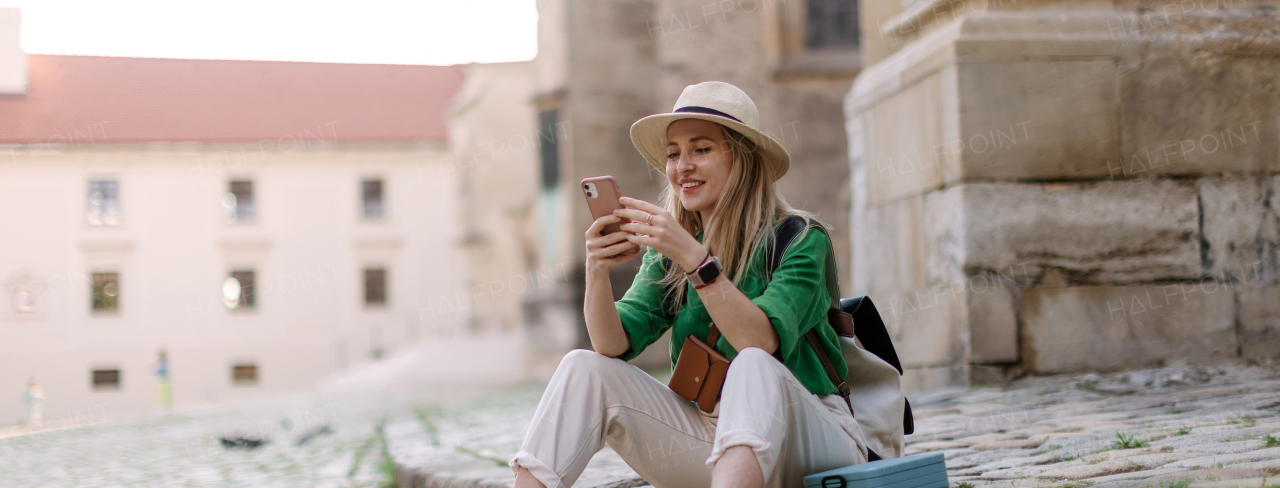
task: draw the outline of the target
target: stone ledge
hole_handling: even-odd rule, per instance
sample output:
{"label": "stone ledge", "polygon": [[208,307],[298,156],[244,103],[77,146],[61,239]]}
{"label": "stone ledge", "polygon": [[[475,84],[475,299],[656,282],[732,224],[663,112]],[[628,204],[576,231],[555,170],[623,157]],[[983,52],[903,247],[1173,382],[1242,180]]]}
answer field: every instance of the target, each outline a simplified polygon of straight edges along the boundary
{"label": "stone ledge", "polygon": [[1222,54],[1244,52],[1250,55],[1274,55],[1280,52],[1280,38],[1273,29],[1274,14],[1257,11],[1231,11],[1177,16],[1172,22],[1160,14],[1139,14],[1131,12],[1038,10],[1034,11],[993,11],[970,13],[936,27],[888,57],[864,69],[857,78],[847,100],[857,114],[880,99],[914,83],[945,64],[978,61],[1023,61],[1031,59],[1098,57],[1109,58],[1165,54],[1189,55],[1196,52]]}
{"label": "stone ledge", "polygon": [[860,73],[845,101],[856,193],[865,193],[868,203],[880,205],[962,182],[996,180],[1096,180],[1110,177],[1211,175],[1226,172],[1280,172],[1275,138],[1279,88],[1272,82],[1280,71],[1280,31],[1268,26],[1277,16],[1266,12],[1228,11],[1164,18],[1156,15],[1121,12],[974,12],[941,26]]}

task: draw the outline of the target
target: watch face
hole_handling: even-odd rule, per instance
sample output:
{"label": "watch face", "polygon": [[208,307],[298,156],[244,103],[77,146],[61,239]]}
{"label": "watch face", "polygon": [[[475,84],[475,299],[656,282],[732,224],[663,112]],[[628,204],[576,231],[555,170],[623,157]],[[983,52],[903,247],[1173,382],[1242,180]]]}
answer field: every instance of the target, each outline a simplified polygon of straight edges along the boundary
{"label": "watch face", "polygon": [[700,282],[696,285],[701,286],[711,282],[718,277],[721,271],[721,265],[717,257],[713,257],[709,261],[697,270],[696,276]]}

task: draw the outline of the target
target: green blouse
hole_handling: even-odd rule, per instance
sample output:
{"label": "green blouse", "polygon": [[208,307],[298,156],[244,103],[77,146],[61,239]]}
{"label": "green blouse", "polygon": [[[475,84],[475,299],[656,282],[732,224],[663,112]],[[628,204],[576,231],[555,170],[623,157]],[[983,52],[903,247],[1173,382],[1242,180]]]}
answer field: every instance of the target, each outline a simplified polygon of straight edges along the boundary
{"label": "green blouse", "polygon": [[[832,305],[826,282],[827,259],[831,259],[829,239],[825,232],[815,228],[805,232],[792,243],[770,282],[764,280],[765,249],[757,250],[745,275],[736,280],[736,287],[765,313],[775,328],[780,339],[780,346],[774,355],[780,359],[809,391],[818,395],[838,393],[814,350],[803,335],[817,326],[819,340],[842,378],[848,370],[841,354],[837,335],[827,323],[826,313]],[[642,265],[631,286],[616,307],[631,347],[617,358],[631,360],[656,341],[669,329],[673,329],[669,356],[673,366],[689,333],[704,341],[709,332],[711,319],[697,292],[689,284],[684,304],[676,315],[663,305],[664,289],[659,282],[663,275],[663,256],[651,248],[642,258]],[[713,347],[731,361],[738,353],[722,334]]]}

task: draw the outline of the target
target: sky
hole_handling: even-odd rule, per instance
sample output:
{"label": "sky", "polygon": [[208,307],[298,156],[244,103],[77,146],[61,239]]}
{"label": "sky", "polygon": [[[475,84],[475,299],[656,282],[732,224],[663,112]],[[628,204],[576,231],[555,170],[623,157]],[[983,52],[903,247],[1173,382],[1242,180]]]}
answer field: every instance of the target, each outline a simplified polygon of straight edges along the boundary
{"label": "sky", "polygon": [[524,61],[536,55],[536,0],[361,0],[357,2],[275,0],[0,0],[0,7],[18,7],[22,9],[21,43],[26,53],[209,59],[265,60],[353,63],[446,65],[481,62]]}

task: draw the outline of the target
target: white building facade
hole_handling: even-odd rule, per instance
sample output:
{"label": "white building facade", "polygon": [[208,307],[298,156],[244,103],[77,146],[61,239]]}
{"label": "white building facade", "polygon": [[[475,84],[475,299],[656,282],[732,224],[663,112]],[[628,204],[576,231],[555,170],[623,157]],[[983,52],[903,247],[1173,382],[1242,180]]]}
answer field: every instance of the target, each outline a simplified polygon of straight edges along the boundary
{"label": "white building facade", "polygon": [[17,10],[0,8],[0,73],[6,82],[0,101],[0,209],[0,295],[0,425],[24,418],[21,394],[34,377],[44,390],[44,423],[87,415],[131,415],[155,411],[161,404],[158,358],[165,351],[174,408],[183,409],[314,387],[322,379],[422,345],[470,334],[468,310],[445,310],[439,305],[469,288],[460,258],[459,187],[446,128],[446,110],[463,82],[460,69],[443,67],[173,60],[24,55],[17,46]]}

